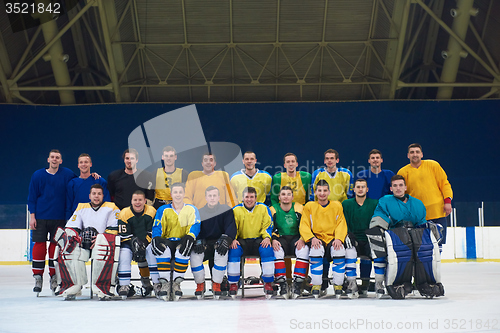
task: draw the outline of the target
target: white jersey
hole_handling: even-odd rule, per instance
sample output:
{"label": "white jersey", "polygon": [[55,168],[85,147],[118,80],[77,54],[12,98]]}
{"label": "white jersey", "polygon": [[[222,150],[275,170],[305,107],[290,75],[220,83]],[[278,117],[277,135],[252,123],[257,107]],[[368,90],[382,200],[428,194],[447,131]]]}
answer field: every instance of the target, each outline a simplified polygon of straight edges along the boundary
{"label": "white jersey", "polygon": [[105,202],[96,210],[92,207],[90,203],[80,203],[70,219],[66,224],[66,228],[78,228],[82,230],[88,227],[92,227],[96,229],[98,233],[102,233],[109,227],[117,227],[120,210],[113,202]]}

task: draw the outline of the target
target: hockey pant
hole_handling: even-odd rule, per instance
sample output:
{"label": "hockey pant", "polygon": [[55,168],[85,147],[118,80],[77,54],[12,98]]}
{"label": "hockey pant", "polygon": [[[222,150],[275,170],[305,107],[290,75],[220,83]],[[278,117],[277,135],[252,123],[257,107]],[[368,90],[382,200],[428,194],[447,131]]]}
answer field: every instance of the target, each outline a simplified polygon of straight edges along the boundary
{"label": "hockey pant", "polygon": [[[314,285],[322,285],[323,275],[323,259],[325,255],[325,249],[322,244],[318,249],[311,247],[309,252],[309,256],[311,279],[311,283]],[[331,245],[326,248],[330,248],[330,255],[328,259],[332,258],[333,285],[343,285],[345,272],[345,261],[346,251],[343,245],[339,250],[335,250]]]}
{"label": "hockey pant", "polygon": [[58,228],[55,238],[58,247],[56,251],[57,255],[56,266],[56,274],[59,288],[56,292],[56,295],[61,295],[65,297],[69,295],[75,295],[80,293],[83,285],[88,283],[85,262],[89,260],[90,251],[86,250],[81,247],[81,238],[76,230],[69,228],[66,229]]}
{"label": "hockey pant", "polygon": [[[262,270],[262,280],[266,283],[270,283],[274,281],[274,254],[272,246],[265,248],[259,245],[258,248]],[[228,280],[229,283],[238,283],[240,277],[241,257],[244,253],[243,249],[239,244],[236,249],[229,249],[228,264],[227,268]],[[247,255],[255,255],[255,251],[250,253],[245,253]]]}
{"label": "hockey pant", "polygon": [[[204,283],[205,279],[205,272],[203,263],[205,258],[204,252],[200,254],[193,251],[191,251],[190,262],[191,266],[191,270],[193,274],[194,279],[197,284]],[[228,260],[228,252],[223,256],[219,254],[215,249],[214,252],[214,264],[212,270],[212,281],[221,284],[226,271]]]}
{"label": "hockey pant", "polygon": [[[305,277],[309,264],[308,258],[309,254],[309,248],[306,244],[303,248],[299,249],[295,248],[296,263],[294,268],[293,275],[294,279],[298,281],[304,281]],[[275,281],[286,281],[286,269],[284,260],[285,254],[282,246],[279,251],[274,251],[275,263]]]}
{"label": "hockey pant", "polygon": [[[150,243],[146,249],[146,260],[147,260],[151,276],[153,283],[158,283],[160,278],[170,281],[172,276],[172,281],[177,278],[181,278],[183,279],[189,263],[190,257],[181,255],[177,247],[179,241],[171,241],[167,246],[163,254],[159,256],[155,256],[152,252]],[[172,258],[172,253],[174,249],[174,258]]]}
{"label": "hockey pant", "polygon": [[[119,261],[118,270],[118,274],[119,282],[120,286],[129,285],[131,278],[131,264],[133,253],[129,246],[122,246],[120,249]],[[149,277],[148,261],[137,262],[141,278],[142,277]]]}
{"label": "hockey pant", "polygon": [[97,235],[94,247],[92,250],[92,290],[99,297],[110,296],[114,295],[116,280],[119,259],[120,249],[120,236],[106,233],[102,233]]}

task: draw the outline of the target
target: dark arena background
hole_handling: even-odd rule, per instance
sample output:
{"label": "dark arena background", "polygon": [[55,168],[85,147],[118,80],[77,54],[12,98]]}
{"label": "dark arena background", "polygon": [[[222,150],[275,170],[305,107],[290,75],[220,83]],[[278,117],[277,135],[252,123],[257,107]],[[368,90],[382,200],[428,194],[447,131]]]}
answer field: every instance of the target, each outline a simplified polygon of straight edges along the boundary
{"label": "dark arena background", "polygon": [[[141,319],[123,314],[144,312],[148,325],[168,313],[166,330],[190,331],[195,313],[208,331],[229,332],[345,331],[466,332],[499,331],[500,288],[494,288],[500,275],[500,153],[500,0],[61,0],[0,1],[0,144],[4,161],[1,165],[0,225],[0,332],[67,331],[67,325],[54,325],[54,313],[64,313],[76,319],[82,316],[90,332],[120,328],[127,332],[145,330]],[[235,300],[197,301],[193,295],[196,284],[190,280],[183,282],[184,297],[178,302],[162,302],[154,297],[106,302],[91,299],[88,284],[74,303],[52,296],[46,282],[40,297],[34,297],[31,267],[32,246],[27,199],[31,175],[46,166],[50,149],[61,150],[64,166],[78,174],[77,157],[84,152],[92,157],[92,170],[106,179],[112,171],[124,168],[122,154],[127,147],[140,150],[139,168],[153,171],[161,166],[161,148],[170,144],[179,150],[176,165],[190,171],[201,170],[201,155],[211,149],[217,156],[217,169],[233,172],[242,168],[241,153],[255,151],[258,168],[272,174],[283,171],[283,156],[290,151],[298,156],[299,170],[313,172],[324,165],[323,153],[331,147],[341,154],[338,165],[356,173],[369,167],[367,154],[374,148],[383,152],[383,168],[396,172],[408,163],[407,150],[410,143],[421,143],[424,158],[440,162],[453,188],[452,213],[449,220],[447,240],[440,257],[445,296],[428,300],[414,294],[403,301],[376,298],[372,292],[367,299],[337,300],[331,293],[317,300],[307,296],[294,301],[266,300],[260,287]],[[245,273],[259,277],[261,267],[256,262],[246,262]],[[132,274],[136,280],[139,272],[133,263]],[[193,278],[189,268],[186,277]]]}

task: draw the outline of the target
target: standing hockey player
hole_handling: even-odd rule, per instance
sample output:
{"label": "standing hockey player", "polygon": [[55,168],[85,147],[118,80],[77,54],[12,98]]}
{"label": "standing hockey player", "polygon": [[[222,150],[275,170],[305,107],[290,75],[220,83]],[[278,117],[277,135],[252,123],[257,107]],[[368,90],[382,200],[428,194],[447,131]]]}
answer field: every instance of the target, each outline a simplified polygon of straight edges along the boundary
{"label": "standing hockey player", "polygon": [[[347,227],[343,212],[341,203],[337,201],[331,201],[328,199],[330,195],[330,187],[326,180],[320,179],[316,185],[316,191],[317,201],[312,201],[307,203],[304,208],[299,227],[300,234],[310,249],[308,253],[302,253],[306,251],[297,251],[297,256],[309,260],[313,286],[312,291],[313,296],[319,298],[322,283],[323,269],[323,260],[326,254],[327,261],[334,261],[332,266],[334,290],[337,298],[341,297],[345,271],[345,259],[346,251],[343,244],[347,234]],[[298,297],[300,290],[300,285],[301,281],[296,278],[294,282],[293,293],[294,298]]]}
{"label": "standing hockey player", "polygon": [[443,237],[438,246],[446,243],[447,218],[452,210],[451,202],[453,198],[453,192],[445,172],[439,163],[433,160],[422,160],[423,154],[421,144],[414,143],[409,146],[407,155],[410,160],[409,164],[399,170],[398,174],[403,176],[407,184],[407,193],[412,196],[422,201],[426,209],[426,221],[438,224],[443,227]]}
{"label": "standing hockey player", "polygon": [[438,244],[441,235],[439,227],[432,223],[425,223],[426,209],[421,201],[405,193],[407,189],[404,177],[400,175],[394,175],[391,180],[391,189],[394,194],[382,197],[379,201],[370,224],[370,229],[366,232],[370,245],[375,267],[375,286],[378,298],[384,294],[383,286],[384,276],[387,290],[390,296],[397,299],[403,298],[412,291],[412,274],[415,274],[415,284],[421,295],[428,297],[440,296],[444,295],[444,289],[440,281],[440,256]]}
{"label": "standing hockey player", "polygon": [[353,178],[351,172],[347,169],[341,167],[337,167],[339,160],[339,155],[337,151],[333,149],[328,149],[324,154],[324,161],[326,168],[321,168],[315,171],[312,175],[310,201],[317,200],[316,189],[317,184],[320,180],[324,180],[329,184],[330,194],[327,200],[341,202],[346,199],[352,197],[353,191]]}
{"label": "standing hockey player", "polygon": [[205,287],[205,274],[203,262],[207,259],[211,268],[212,284],[212,290],[215,299],[219,299],[221,292],[221,284],[223,280],[228,260],[228,249],[236,235],[236,227],[233,210],[229,206],[219,203],[220,197],[220,193],[218,188],[214,186],[209,186],[205,191],[205,195],[207,204],[199,210],[201,221],[201,230],[193,247],[190,258],[191,268],[197,287],[195,294],[199,300],[204,297]]}
{"label": "standing hockey player", "polygon": [[256,168],[257,161],[255,152],[248,151],[244,153],[243,159],[244,169],[234,173],[231,177],[231,184],[235,191],[239,202],[243,202],[243,190],[247,187],[252,187],[256,189],[257,193],[257,202],[264,203],[268,194],[270,193],[272,178],[268,172]]}
{"label": "standing hockey player", "polygon": [[125,168],[111,172],[108,177],[108,187],[111,198],[116,205],[121,209],[129,206],[131,201],[132,196],[135,191],[140,190],[144,192],[146,196],[146,199],[152,200],[154,199],[153,178],[149,172],[137,169],[137,165],[139,157],[137,150],[132,148],[124,150],[123,157]]}
{"label": "standing hockey player", "polygon": [[157,210],[161,205],[172,203],[171,190],[170,188],[173,183],[186,183],[188,176],[188,172],[181,168],[177,168],[175,162],[177,159],[176,149],[170,146],[163,147],[162,156],[162,160],[165,167],[157,169],[156,176],[155,196],[154,207]]}
{"label": "standing hockey player", "polygon": [[227,271],[230,288],[229,292],[233,299],[236,297],[238,289],[238,283],[240,279],[240,269],[241,257],[244,255],[259,255],[262,268],[262,277],[266,298],[270,298],[273,293],[272,283],[274,279],[274,256],[273,249],[271,245],[271,237],[273,226],[269,208],[262,203],[256,202],[257,193],[256,189],[252,187],[248,187],[243,190],[243,203],[239,204],[233,208],[237,229],[236,239],[232,243],[229,252],[228,267]]}
{"label": "standing hockey player", "polygon": [[132,195],[131,206],[124,208],[120,213],[118,223],[118,231],[121,238],[121,244],[118,271],[119,282],[120,286],[118,293],[125,300],[130,293],[131,267],[131,261],[133,260],[137,262],[139,268],[143,290],[143,296],[147,296],[152,292],[153,288],[150,281],[148,263],[146,260],[146,248],[150,243],[152,239],[152,227],[156,212],[152,206],[146,205],[145,193],[139,190]]}
{"label": "standing hockey player", "polygon": [[359,179],[365,179],[367,183],[369,190],[366,195],[369,198],[379,200],[382,196],[391,194],[390,189],[390,181],[394,173],[390,170],[381,169],[381,165],[383,161],[382,154],[378,149],[372,149],[369,154],[368,162],[370,165],[370,169],[363,170],[357,173],[356,178]]}
{"label": "standing hockey player", "polygon": [[111,201],[106,180],[95,173],[91,173],[90,170],[92,163],[91,157],[87,153],[82,153],[78,158],[78,168],[80,171],[80,175],[70,180],[67,186],[66,211],[66,220],[68,220],[76,209],[79,203],[85,203],[89,202],[89,197],[90,187],[94,184],[99,184],[103,187],[104,193],[104,201],[108,202]]}
{"label": "standing hockey player", "polygon": [[194,171],[189,174],[186,189],[185,202],[193,205],[199,209],[206,205],[205,193],[205,189],[210,186],[214,186],[218,188],[220,192],[220,198],[219,203],[233,207],[237,204],[235,193],[231,186],[228,173],[220,170],[215,171],[216,161],[215,155],[211,153],[205,153],[202,158],[202,163],[203,171]]}
{"label": "standing hockey player", "polygon": [[342,202],[343,210],[347,225],[349,238],[352,246],[355,246],[356,254],[354,257],[348,258],[346,253],[346,276],[349,281],[355,281],[356,275],[356,258],[360,256],[360,275],[362,282],[360,293],[360,297],[366,297],[369,285],[372,266],[371,253],[365,230],[369,228],[370,222],[378,202],[379,201],[366,196],[369,191],[366,179],[359,178],[355,181],[354,188],[355,198],[345,200]]}
{"label": "standing hockey player", "polygon": [[175,183],[171,186],[172,204],[163,205],[157,210],[154,222],[152,235],[153,239],[151,243],[147,248],[147,260],[154,284],[159,283],[154,290],[160,290],[157,295],[161,299],[168,301],[171,295],[174,300],[178,300],[182,295],[180,284],[184,279],[184,275],[187,269],[190,257],[191,249],[200,231],[200,218],[198,209],[194,206],[190,204],[184,204],[183,200],[185,195],[184,185],[181,183]]}
{"label": "standing hockey player", "polygon": [[272,236],[272,243],[275,259],[275,283],[280,286],[280,295],[288,300],[289,292],[288,284],[286,280],[286,268],[284,258],[287,255],[296,255],[296,262],[294,272],[294,278],[303,281],[305,277],[308,267],[308,260],[300,257],[298,254],[302,249],[306,247],[304,240],[300,237],[299,228],[299,224],[302,215],[303,207],[300,203],[293,202],[293,191],[291,187],[287,186],[283,186],[278,197],[280,204],[274,204],[270,207],[274,228]]}
{"label": "standing hockey player", "polygon": [[47,237],[49,235],[50,242],[48,251],[49,259],[50,288],[54,293],[57,288],[57,279],[54,265],[56,244],[54,238],[59,227],[64,227],[66,222],[65,215],[66,189],[68,182],[76,176],[71,170],[60,166],[62,163],[62,154],[57,150],[51,150],[47,161],[50,167],[37,170],[32,176],[29,187],[28,203],[28,207],[30,214],[30,220],[29,225],[32,232],[32,240],[34,243],[32,253],[32,270],[35,281],[35,286],[33,290],[37,295],[41,292],[43,283],[43,275],[45,268],[45,262],[47,251],[46,247]]}
{"label": "standing hockey player", "polygon": [[83,203],[79,204],[73,215],[66,225],[65,229],[59,228],[56,236],[56,240],[60,249],[58,260],[58,268],[60,287],[56,294],[63,296],[66,300],[70,300],[81,294],[82,286],[87,283],[87,278],[85,262],[92,258],[92,290],[101,300],[114,296],[114,290],[120,244],[120,240],[117,234],[117,223],[119,211],[115,204],[108,202],[103,202],[103,189],[101,185],[95,184],[90,187],[89,203]]}
{"label": "standing hockey player", "polygon": [[279,204],[279,197],[280,191],[283,186],[289,186],[293,192],[293,201],[304,205],[309,200],[311,180],[311,174],[304,171],[297,171],[298,162],[296,154],[288,153],[284,157],[284,167],[287,172],[276,173],[272,179],[271,192],[270,196],[272,205]]}

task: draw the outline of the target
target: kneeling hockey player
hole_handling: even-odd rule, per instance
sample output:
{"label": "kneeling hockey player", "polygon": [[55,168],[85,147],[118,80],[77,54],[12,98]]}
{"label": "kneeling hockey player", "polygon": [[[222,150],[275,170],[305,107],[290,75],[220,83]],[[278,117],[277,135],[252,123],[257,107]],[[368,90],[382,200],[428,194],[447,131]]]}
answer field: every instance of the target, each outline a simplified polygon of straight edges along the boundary
{"label": "kneeling hockey player", "polygon": [[125,299],[134,290],[130,290],[131,270],[131,260],[137,261],[140,273],[142,286],[142,295],[146,296],[152,293],[153,287],[150,282],[148,264],[146,260],[146,248],[152,240],[152,227],[156,211],[152,206],[146,205],[146,200],[144,192],[138,190],[132,194],[131,206],[125,208],[120,212],[118,224],[118,231],[121,238],[121,244],[119,260],[118,273],[120,287],[118,291],[119,296]]}
{"label": "kneeling hockey player", "polygon": [[[336,298],[340,298],[344,280],[346,251],[343,243],[347,234],[347,227],[343,212],[341,203],[337,201],[329,201],[330,190],[328,182],[321,180],[317,183],[315,195],[317,196],[318,201],[310,201],[304,207],[299,229],[300,234],[307,244],[303,249],[297,251],[297,257],[309,260],[313,286],[311,291],[314,297],[319,298],[322,283],[323,267],[323,259],[326,254],[328,261],[332,260],[333,281]],[[293,298],[299,297],[300,292],[300,285],[302,282],[299,277],[295,277],[293,288]]]}
{"label": "kneeling hockey player", "polygon": [[444,296],[444,289],[440,279],[440,256],[438,243],[441,238],[441,233],[438,225],[426,222],[426,209],[421,201],[404,193],[406,189],[405,178],[400,175],[396,175],[391,178],[391,189],[394,195],[386,195],[380,199],[370,223],[370,228],[366,233],[370,243],[375,269],[375,286],[377,297],[381,297],[384,293],[383,285],[384,277],[387,290],[391,298],[402,299],[412,291],[412,274],[415,278],[414,284],[422,296],[431,297]]}
{"label": "kneeling hockey player", "polygon": [[114,290],[120,244],[120,240],[117,234],[117,222],[119,210],[113,202],[103,202],[103,189],[101,185],[93,184],[90,190],[90,203],[80,203],[64,229],[59,228],[55,237],[60,250],[57,260],[57,266],[58,280],[60,287],[55,295],[62,295],[65,299],[70,300],[81,294],[81,287],[87,283],[85,263],[91,256],[93,265],[92,276],[92,290],[101,300],[114,296]]}
{"label": "kneeling hockey player", "polygon": [[201,230],[191,252],[191,268],[197,287],[195,294],[199,300],[203,298],[205,290],[205,274],[203,262],[207,259],[211,268],[212,284],[212,289],[215,300],[219,298],[221,294],[221,285],[226,270],[228,259],[228,249],[236,235],[236,225],[232,208],[224,204],[219,203],[220,197],[220,193],[217,187],[213,186],[209,186],[205,192],[205,197],[207,204],[199,210],[201,221]]}
{"label": "kneeling hockey player", "polygon": [[182,295],[180,284],[184,279],[184,275],[187,269],[190,257],[191,249],[200,231],[200,218],[198,209],[194,206],[183,202],[185,191],[183,183],[174,183],[171,187],[171,193],[173,202],[162,206],[157,210],[152,231],[153,240],[146,250],[146,257],[155,287],[155,292],[159,290],[157,296],[161,299],[168,301],[171,295],[174,300],[178,300]]}

